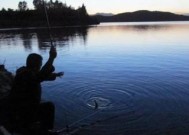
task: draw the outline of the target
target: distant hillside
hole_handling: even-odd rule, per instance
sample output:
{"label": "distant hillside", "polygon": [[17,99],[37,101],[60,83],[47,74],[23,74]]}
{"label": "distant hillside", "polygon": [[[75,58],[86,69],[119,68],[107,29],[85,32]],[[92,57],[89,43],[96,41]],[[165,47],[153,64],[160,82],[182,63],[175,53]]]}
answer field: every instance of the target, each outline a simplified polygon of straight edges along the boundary
{"label": "distant hillside", "polygon": [[187,13],[185,14],[182,15],[189,16],[189,13]]}
{"label": "distant hillside", "polygon": [[140,10],[141,11],[129,12],[123,13],[111,16],[106,16],[98,15],[96,16],[99,21],[102,22],[135,22],[152,21],[186,21],[188,20],[189,22],[189,16],[179,15],[173,13],[167,12],[154,11]]}
{"label": "distant hillside", "polygon": [[97,13],[94,15],[99,16],[113,16],[115,14],[109,13]]}

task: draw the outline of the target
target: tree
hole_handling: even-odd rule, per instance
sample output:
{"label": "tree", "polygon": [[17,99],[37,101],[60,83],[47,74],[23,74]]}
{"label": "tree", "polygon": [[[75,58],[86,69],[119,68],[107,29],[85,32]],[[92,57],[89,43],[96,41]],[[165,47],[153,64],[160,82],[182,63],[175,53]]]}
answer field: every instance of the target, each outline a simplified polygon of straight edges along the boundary
{"label": "tree", "polygon": [[55,0],[55,2],[52,1],[54,0],[50,0],[48,3],[48,7],[46,8],[51,9],[59,9],[59,10],[64,8],[65,7],[66,7],[63,3],[57,0]]}
{"label": "tree", "polygon": [[82,7],[79,7],[78,10],[79,13],[84,16],[87,16],[88,14],[86,10],[86,8],[84,4],[82,4]]}
{"label": "tree", "polygon": [[18,9],[21,11],[26,11],[28,9],[27,4],[27,2],[25,1],[20,1],[18,4]]}
{"label": "tree", "polygon": [[9,11],[7,12],[13,12],[14,10],[10,8],[6,9]]}
{"label": "tree", "polygon": [[54,2],[54,8],[56,9],[60,9],[64,6],[62,6],[63,4],[57,0]]}
{"label": "tree", "polygon": [[33,4],[35,9],[39,10],[43,8],[44,6],[44,1],[42,0],[33,0]]}
{"label": "tree", "polygon": [[3,12],[6,12],[6,9],[4,7],[0,10]]}

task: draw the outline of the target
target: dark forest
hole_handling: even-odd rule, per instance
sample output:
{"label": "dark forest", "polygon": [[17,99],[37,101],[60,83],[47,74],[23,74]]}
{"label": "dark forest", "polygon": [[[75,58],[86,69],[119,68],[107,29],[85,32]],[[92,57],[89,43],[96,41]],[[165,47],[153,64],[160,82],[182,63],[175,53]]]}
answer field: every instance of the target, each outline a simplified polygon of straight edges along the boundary
{"label": "dark forest", "polygon": [[48,14],[49,21],[51,26],[53,27],[58,26],[65,26],[82,25],[86,25],[97,24],[99,23],[96,18],[88,15],[86,8],[84,4],[76,9],[61,2],[57,0],[54,2],[51,0],[47,2],[45,2],[42,0],[33,0],[34,9],[28,9],[27,4],[28,3],[24,1],[20,1],[18,4],[18,8],[17,10],[9,9],[4,9],[6,8],[1,9],[0,14],[0,27],[2,28],[29,27],[46,27],[47,25],[46,15],[45,12],[45,7]]}

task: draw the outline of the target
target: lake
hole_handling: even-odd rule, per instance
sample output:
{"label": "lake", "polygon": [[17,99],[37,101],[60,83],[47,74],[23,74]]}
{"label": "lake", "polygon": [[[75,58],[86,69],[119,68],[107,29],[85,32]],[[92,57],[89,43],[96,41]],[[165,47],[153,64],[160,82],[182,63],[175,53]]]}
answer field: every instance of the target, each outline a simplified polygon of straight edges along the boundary
{"label": "lake", "polygon": [[[49,100],[54,102],[56,106],[56,116],[55,125],[56,129],[60,129],[70,125],[70,130],[77,129],[77,134],[88,135],[147,135],[184,135],[189,134],[189,38],[189,22],[143,22],[141,23],[103,23],[97,26],[83,27],[68,27],[52,29],[51,33],[57,49],[58,55],[54,63],[57,72],[64,71],[65,73],[64,77],[60,78],[53,82],[45,82],[42,84],[43,90],[42,100]],[[0,64],[4,64],[9,71],[15,73],[16,69],[25,64],[26,56],[33,52],[41,54],[44,58],[43,62],[47,61],[50,44],[48,30],[43,28],[39,29],[32,28],[28,29],[13,29],[0,29]]]}

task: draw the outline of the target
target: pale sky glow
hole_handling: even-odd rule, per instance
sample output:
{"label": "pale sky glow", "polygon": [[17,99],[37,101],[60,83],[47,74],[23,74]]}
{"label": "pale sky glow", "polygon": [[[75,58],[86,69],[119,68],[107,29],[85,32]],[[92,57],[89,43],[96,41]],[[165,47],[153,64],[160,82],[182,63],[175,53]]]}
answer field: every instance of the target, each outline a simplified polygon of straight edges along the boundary
{"label": "pale sky glow", "polygon": [[[89,14],[94,14],[98,12],[111,13],[117,14],[118,13],[126,12],[130,12],[138,10],[148,10],[155,11],[153,10],[164,11],[168,11],[176,13],[189,13],[189,0],[58,0],[64,3],[67,3],[67,5],[70,5],[75,8],[79,8],[77,7],[80,6],[84,3],[86,7]],[[18,2],[24,0],[0,0],[1,5],[0,6],[1,9],[3,7],[7,9],[8,8],[17,9]],[[29,8],[33,8],[32,0],[25,0],[28,4]]]}

